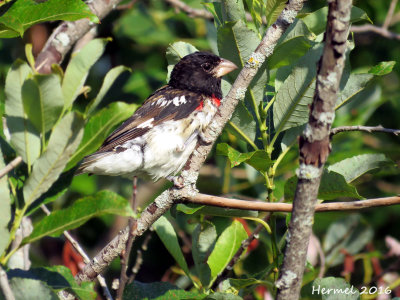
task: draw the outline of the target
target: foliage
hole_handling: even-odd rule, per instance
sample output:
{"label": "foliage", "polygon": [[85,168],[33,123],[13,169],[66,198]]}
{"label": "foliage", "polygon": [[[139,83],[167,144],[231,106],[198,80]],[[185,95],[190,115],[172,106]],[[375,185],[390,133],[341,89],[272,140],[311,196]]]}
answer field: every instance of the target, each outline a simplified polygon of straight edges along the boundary
{"label": "foliage", "polygon": [[[29,292],[41,299],[56,299],[58,291],[66,289],[80,299],[95,299],[94,285],[85,283],[79,288],[66,266],[52,266],[40,246],[57,241],[64,231],[74,229],[86,248],[98,248],[99,236],[105,236],[108,231],[115,235],[114,216],[135,216],[128,200],[131,196],[131,181],[84,175],[72,178],[77,165],[85,155],[94,152],[114,128],[129,117],[149,94],[164,83],[173,67],[182,57],[199,49],[210,50],[236,63],[241,68],[247,64],[261,64],[260,70],[247,90],[240,95],[241,101],[213,151],[210,163],[221,176],[209,175],[200,177],[197,188],[208,193],[249,197],[274,202],[291,202],[294,197],[297,179],[295,175],[298,137],[304,129],[315,88],[316,64],[322,54],[327,8],[309,4],[278,42],[271,57],[262,62],[252,55],[269,25],[275,21],[287,1],[259,0],[208,2],[203,4],[187,0],[191,7],[208,10],[214,17],[214,22],[188,17],[159,1],[137,2],[132,8],[116,13],[99,26],[100,38],[93,40],[77,53],[72,54],[65,66],[53,66],[51,74],[45,75],[36,73],[31,47],[25,47],[26,60],[0,55],[0,77],[4,83],[4,95],[0,94],[0,108],[5,120],[2,127],[0,169],[19,155],[24,162],[0,180],[0,263],[6,269],[11,288],[18,300]],[[179,204],[154,224],[155,233],[143,255],[144,264],[135,281],[127,285],[124,291],[124,299],[242,299],[249,294],[261,298],[263,293],[275,294],[274,284],[283,256],[288,217],[274,212],[265,227],[272,227],[268,234],[262,231],[256,244],[252,243],[222,283],[220,276],[245,240],[265,215],[257,212],[184,204]],[[397,233],[399,209],[379,208],[358,214],[328,213],[315,216],[314,231],[323,246],[311,243],[302,292],[304,299],[326,299],[312,293],[313,288],[345,288],[378,284],[371,281],[377,276],[376,261],[388,266],[394,259],[385,256],[384,237]],[[371,52],[357,36],[348,42],[348,60],[340,86],[335,125],[381,125],[399,129],[400,94],[396,83],[399,79],[398,45],[374,43],[373,47],[383,49],[378,53]],[[378,197],[397,193],[399,147],[398,139],[384,135],[365,135],[357,133],[341,133],[333,138],[333,150],[323,175],[318,197],[322,201]],[[7,1],[1,6],[6,12],[0,16],[0,38],[22,36],[28,27],[43,21],[88,18],[94,22],[98,21],[82,1],[73,1],[64,7],[55,0],[37,3],[32,0]],[[367,1],[352,9],[352,22],[384,20],[377,12],[388,10],[379,3]],[[36,256],[30,255],[37,267],[26,270],[8,268],[7,263],[26,244],[35,249]],[[151,196],[144,196],[148,183],[139,182],[139,205],[142,209],[165,185],[150,186]],[[34,219],[33,232],[17,245],[18,228],[27,216]],[[10,51],[21,40],[3,39],[0,43],[0,54]],[[225,95],[236,78],[239,70],[225,77],[222,86]],[[143,239],[135,241],[130,261],[134,262]],[[108,280],[118,277],[114,263],[107,272]],[[51,206],[52,213],[46,217],[39,209],[42,204]],[[399,281],[387,281],[390,292],[399,286]],[[363,266],[355,270],[350,267],[359,261]],[[355,293],[347,299],[357,299],[359,291],[354,288]],[[312,252],[319,248],[320,262]],[[160,282],[161,278],[171,280],[174,284]]]}

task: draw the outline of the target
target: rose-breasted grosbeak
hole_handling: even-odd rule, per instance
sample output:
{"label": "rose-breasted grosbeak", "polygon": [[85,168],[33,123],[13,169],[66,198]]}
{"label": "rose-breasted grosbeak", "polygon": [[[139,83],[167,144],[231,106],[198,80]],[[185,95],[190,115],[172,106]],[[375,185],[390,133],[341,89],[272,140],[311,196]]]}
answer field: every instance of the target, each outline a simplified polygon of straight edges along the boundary
{"label": "rose-breasted grosbeak", "polygon": [[97,152],[85,157],[76,174],[88,173],[107,175],[149,176],[155,181],[163,177],[170,179],[180,171],[193,151],[198,141],[218,110],[222,96],[221,85],[221,77],[238,67],[231,62],[206,52],[195,52],[184,57],[174,66],[169,83],[152,94],[135,113],[108,137]]}

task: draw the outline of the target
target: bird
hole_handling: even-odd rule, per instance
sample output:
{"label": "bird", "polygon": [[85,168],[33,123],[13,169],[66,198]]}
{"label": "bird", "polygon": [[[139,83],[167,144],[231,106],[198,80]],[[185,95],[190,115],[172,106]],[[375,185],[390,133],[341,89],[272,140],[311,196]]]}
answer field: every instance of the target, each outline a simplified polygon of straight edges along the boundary
{"label": "bird", "polygon": [[154,182],[164,177],[176,184],[177,175],[183,167],[199,142],[208,143],[203,134],[216,114],[222,101],[221,77],[236,69],[236,65],[230,61],[208,52],[197,51],[183,57],[173,68],[168,84],[160,88],[148,97],[140,108],[118,128],[109,135],[101,146],[96,152],[85,157],[77,170],[76,175],[84,173],[102,175],[151,178]]}

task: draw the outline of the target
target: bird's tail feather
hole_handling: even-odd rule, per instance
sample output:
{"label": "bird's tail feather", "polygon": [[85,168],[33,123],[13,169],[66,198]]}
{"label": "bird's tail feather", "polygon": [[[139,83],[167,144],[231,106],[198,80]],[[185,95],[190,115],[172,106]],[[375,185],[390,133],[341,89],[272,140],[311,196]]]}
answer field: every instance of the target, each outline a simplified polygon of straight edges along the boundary
{"label": "bird's tail feather", "polygon": [[111,154],[110,152],[99,152],[101,153],[96,153],[86,156],[83,160],[79,167],[75,173],[75,176],[78,175],[86,173],[88,173],[90,172],[85,169],[95,162]]}

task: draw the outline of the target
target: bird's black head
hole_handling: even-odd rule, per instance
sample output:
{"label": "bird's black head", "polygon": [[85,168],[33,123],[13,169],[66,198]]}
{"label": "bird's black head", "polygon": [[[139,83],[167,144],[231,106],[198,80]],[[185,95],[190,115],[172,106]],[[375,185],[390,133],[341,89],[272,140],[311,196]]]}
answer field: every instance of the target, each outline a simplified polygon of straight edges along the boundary
{"label": "bird's black head", "polygon": [[207,52],[195,52],[184,57],[176,64],[171,74],[169,85],[175,88],[193,91],[194,92],[198,92],[210,96],[214,95],[218,98],[222,98],[221,83],[221,77],[226,74],[237,68],[236,65],[229,61]]}

